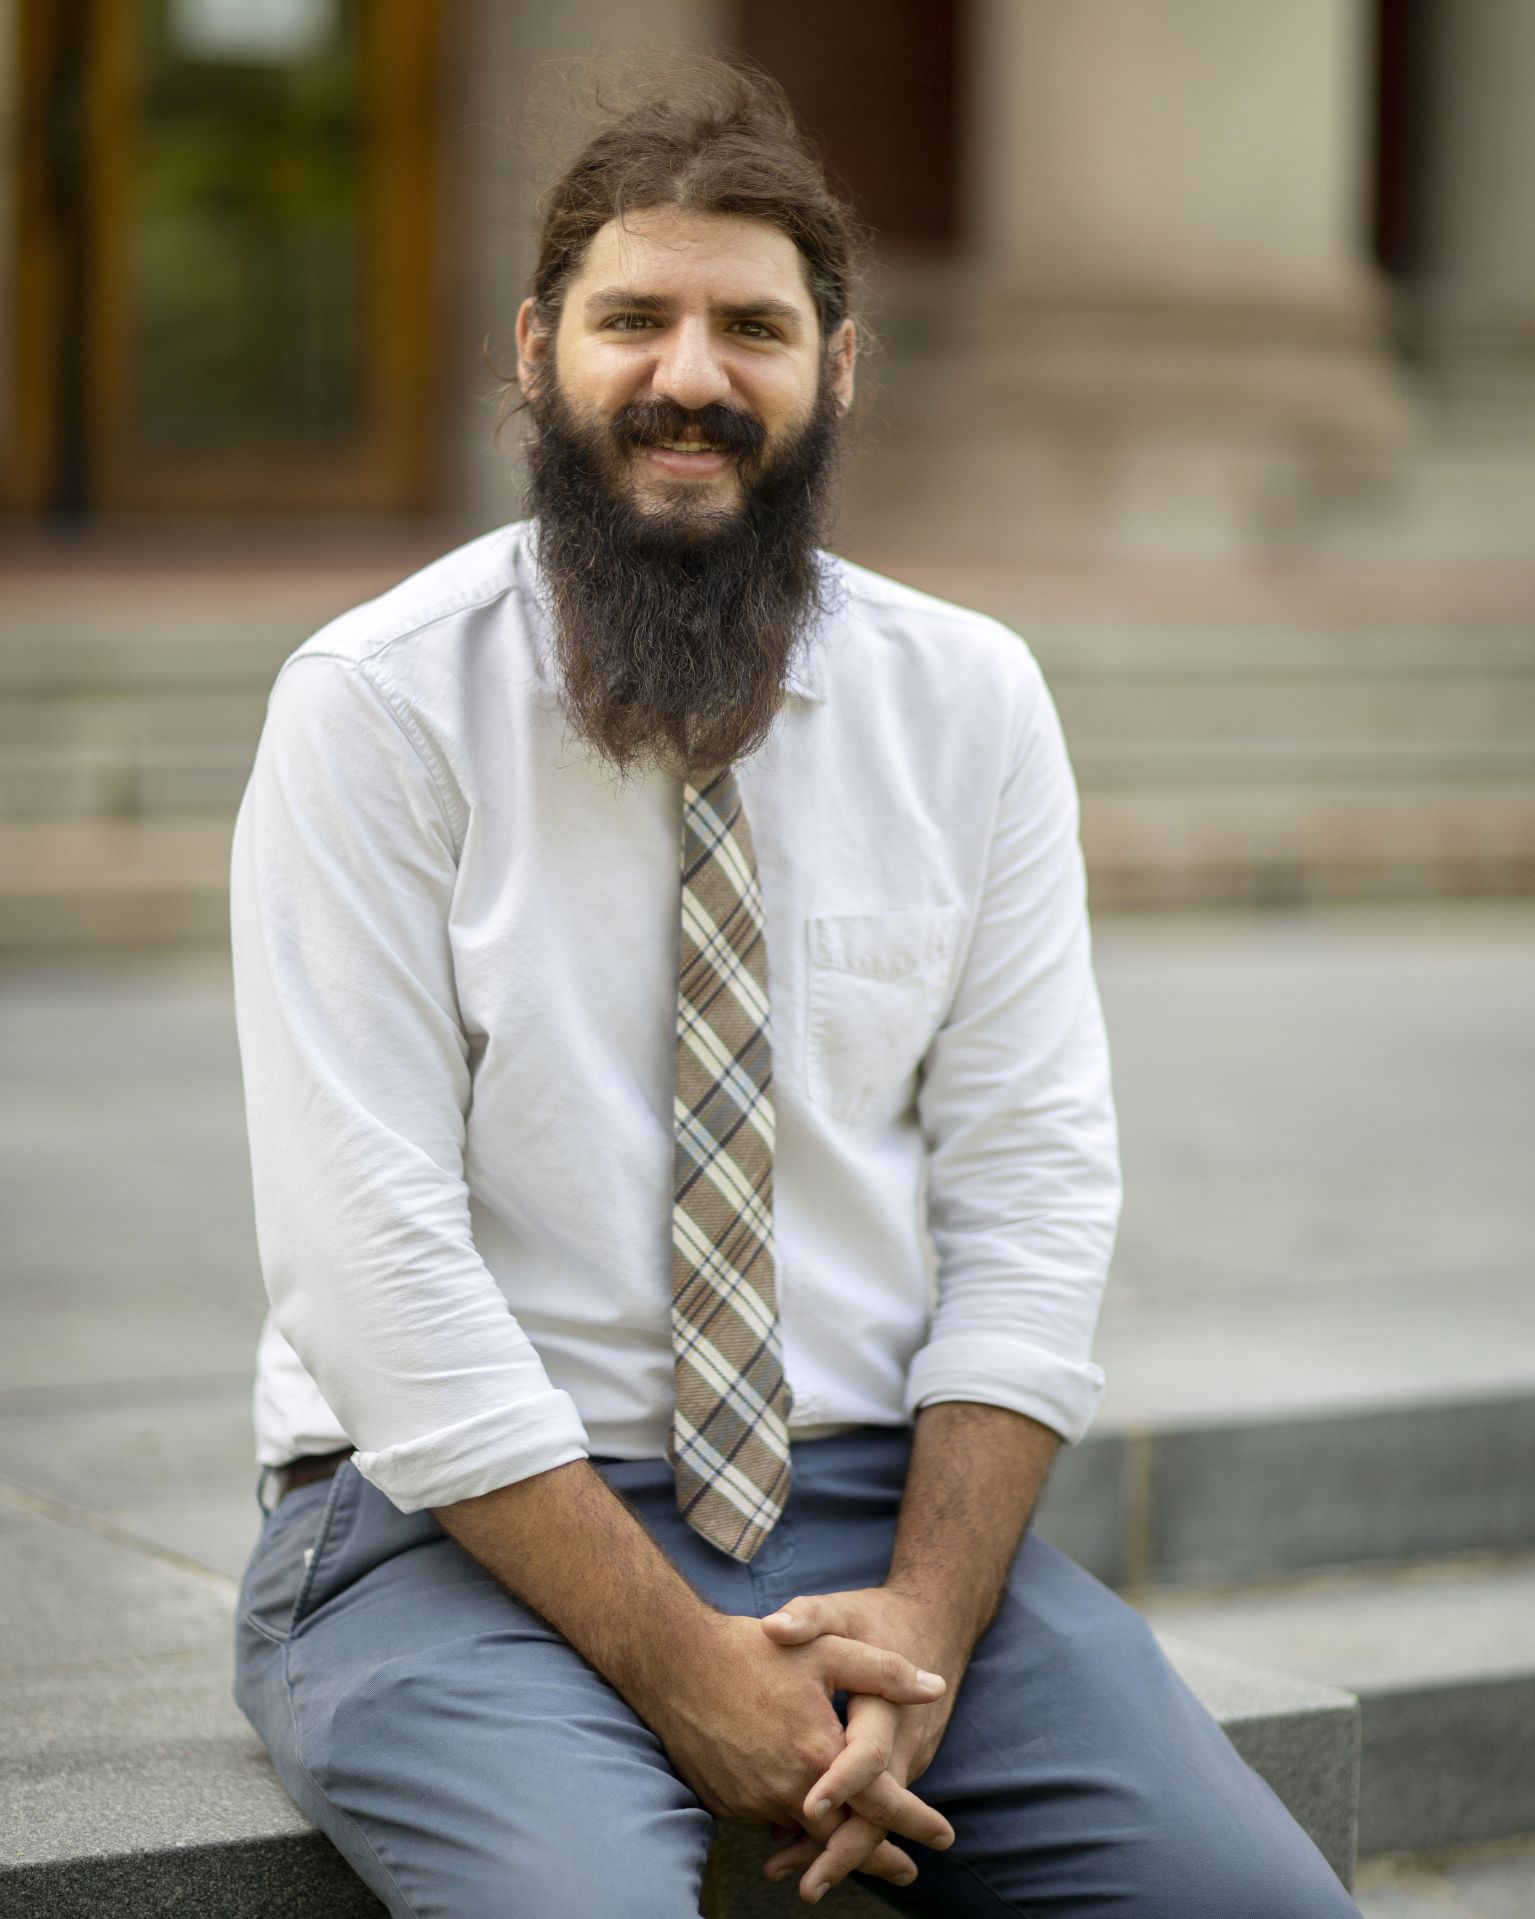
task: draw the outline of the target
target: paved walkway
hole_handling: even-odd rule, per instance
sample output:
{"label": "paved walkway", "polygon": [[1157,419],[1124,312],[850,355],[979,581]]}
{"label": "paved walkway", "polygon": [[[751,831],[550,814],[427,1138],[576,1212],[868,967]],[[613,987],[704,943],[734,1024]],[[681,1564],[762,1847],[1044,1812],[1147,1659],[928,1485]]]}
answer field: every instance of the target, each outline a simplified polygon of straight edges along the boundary
{"label": "paved walkway", "polygon": [[1361,1867],[1355,1889],[1365,1919],[1530,1919],[1535,1910],[1535,1840],[1526,1838],[1450,1850],[1409,1859],[1385,1858],[1368,1861]]}

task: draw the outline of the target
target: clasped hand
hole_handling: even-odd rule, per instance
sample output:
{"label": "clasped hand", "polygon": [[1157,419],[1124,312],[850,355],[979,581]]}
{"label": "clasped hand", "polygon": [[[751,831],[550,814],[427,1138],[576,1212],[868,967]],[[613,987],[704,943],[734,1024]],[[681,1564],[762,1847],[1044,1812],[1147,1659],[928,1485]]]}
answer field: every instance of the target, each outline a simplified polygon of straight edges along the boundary
{"label": "clasped hand", "polygon": [[[945,1642],[925,1607],[886,1588],[797,1599],[766,1621],[714,1614],[708,1643],[684,1658],[650,1716],[677,1770],[711,1812],[726,1820],[771,1824],[779,1837],[800,1836],[766,1862],[770,1878],[802,1870],[800,1896],[811,1904],[855,1868],[905,1885],[917,1876],[915,1862],[886,1836],[888,1832],[941,1850],[955,1837],[947,1820],[907,1788],[931,1760],[949,1718],[951,1685],[944,1674],[963,1671],[964,1653]],[[837,1692],[849,1695],[846,1726],[832,1704]]]}
{"label": "clasped hand", "polygon": [[660,1736],[676,1769],[706,1808],[722,1819],[804,1830],[816,1856],[852,1822],[830,1801],[849,1787],[868,1822],[857,1849],[846,1838],[802,1894],[811,1900],[855,1865],[888,1878],[909,1883],[917,1871],[910,1857],[883,1837],[886,1829],[938,1848],[953,1842],[949,1822],[880,1766],[865,1779],[862,1746],[848,1765],[848,1734],[832,1703],[838,1691],[887,1706],[893,1713],[923,1709],[943,1695],[947,1682],[892,1647],[834,1632],[827,1614],[810,1615],[804,1603],[790,1625],[777,1620],[770,1629],[750,1617],[714,1614],[706,1626],[708,1642],[684,1650],[663,1688],[635,1703]]}
{"label": "clasped hand", "polygon": [[[928,1768],[943,1738],[969,1651],[936,1611],[912,1595],[881,1587],[797,1598],[759,1623],[765,1634],[781,1647],[804,1646],[825,1635],[837,1635],[923,1660],[949,1677],[943,1693],[924,1701],[899,1703],[890,1696],[850,1689],[843,1748],[807,1792],[799,1813],[804,1832],[765,1861],[766,1876],[778,1881],[801,1869],[800,1896],[812,1904],[850,1872],[859,1869],[904,1885],[916,1877],[915,1863],[884,1836],[891,1830],[942,1850],[953,1842],[952,1826],[924,1805],[932,1824],[920,1831],[901,1819],[915,1796],[905,1789]],[[788,1837],[793,1827],[779,1825],[777,1836]],[[820,1822],[835,1821],[829,1837]]]}

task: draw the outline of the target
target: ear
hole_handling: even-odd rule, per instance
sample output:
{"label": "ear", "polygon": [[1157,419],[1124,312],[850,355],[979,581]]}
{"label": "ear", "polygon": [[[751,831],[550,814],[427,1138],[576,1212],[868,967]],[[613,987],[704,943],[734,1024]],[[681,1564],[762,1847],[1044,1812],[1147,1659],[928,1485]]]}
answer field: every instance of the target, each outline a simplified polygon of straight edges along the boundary
{"label": "ear", "polygon": [[533,299],[528,297],[522,303],[516,316],[515,333],[518,363],[517,375],[519,387],[525,399],[533,398],[541,382],[553,350],[553,336],[538,320]]}
{"label": "ear", "polygon": [[832,384],[842,413],[846,413],[852,404],[855,381],[855,365],[857,353],[857,329],[852,318],[846,318],[834,331],[829,341],[827,350],[831,368]]}

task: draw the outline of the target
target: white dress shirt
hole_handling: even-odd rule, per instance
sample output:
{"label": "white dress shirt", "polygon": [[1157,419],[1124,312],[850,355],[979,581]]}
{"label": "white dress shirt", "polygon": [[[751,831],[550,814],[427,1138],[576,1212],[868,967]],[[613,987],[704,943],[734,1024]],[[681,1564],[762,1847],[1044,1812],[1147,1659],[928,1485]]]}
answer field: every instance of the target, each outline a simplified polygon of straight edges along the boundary
{"label": "white dress shirt", "polygon": [[[258,1453],[265,1464],[354,1443],[358,1468],[404,1512],[452,1503],[584,1456],[662,1456],[673,1411],[670,1281],[681,782],[656,772],[621,783],[571,733],[559,708],[530,524],[481,537],[313,635],[280,669],[232,841],[232,942],[259,1250],[271,1306],[257,1361]],[[836,560],[840,604],[815,629],[768,743],[737,768],[765,899],[774,1069],[776,1271],[795,1435],[851,1424],[903,1424],[933,1401],[978,1400],[1029,1415],[1073,1440],[1088,1427],[1103,1387],[1089,1350],[1121,1204],[1107,1043],[1093,974],[1074,781],[1053,703],[1027,644],[997,623]]]}

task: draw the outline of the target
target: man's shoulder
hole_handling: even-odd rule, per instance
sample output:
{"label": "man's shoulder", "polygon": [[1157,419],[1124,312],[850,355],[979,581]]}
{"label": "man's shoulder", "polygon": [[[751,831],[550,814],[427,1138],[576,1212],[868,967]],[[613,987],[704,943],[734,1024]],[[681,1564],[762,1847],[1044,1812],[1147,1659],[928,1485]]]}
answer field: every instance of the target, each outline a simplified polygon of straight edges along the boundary
{"label": "man's shoulder", "polygon": [[417,570],[384,592],[343,612],[313,633],[289,655],[284,665],[316,655],[342,659],[360,667],[398,661],[412,639],[449,629],[457,618],[519,592],[518,554],[526,523],[512,523],[478,536]]}
{"label": "man's shoulder", "polygon": [[851,628],[876,643],[895,668],[940,670],[949,684],[995,685],[998,681],[1016,685],[1033,681],[1038,675],[1037,661],[1024,637],[995,617],[959,603],[949,601],[835,555],[831,557]]}

